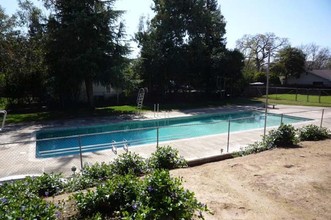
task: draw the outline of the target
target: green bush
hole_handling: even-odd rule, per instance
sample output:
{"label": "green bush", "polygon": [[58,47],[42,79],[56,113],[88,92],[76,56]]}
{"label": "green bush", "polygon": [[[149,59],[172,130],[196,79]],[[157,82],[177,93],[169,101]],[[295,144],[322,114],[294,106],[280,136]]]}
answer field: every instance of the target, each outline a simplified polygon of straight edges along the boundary
{"label": "green bush", "polygon": [[83,176],[92,180],[101,181],[103,181],[109,178],[113,175],[111,172],[111,165],[103,162],[101,163],[96,163],[92,165],[85,164],[83,168]]}
{"label": "green bush", "polygon": [[40,197],[45,197],[52,196],[58,194],[62,192],[65,186],[62,174],[58,174],[50,173],[52,174],[42,173],[44,174],[40,176],[30,180],[31,181],[33,181],[33,185],[35,189]]}
{"label": "green bush", "polygon": [[169,146],[166,146],[162,147],[157,147],[157,149],[151,156],[148,163],[150,168],[155,169],[172,169],[176,168],[185,167],[187,166],[187,163],[184,158],[179,156],[179,154],[178,150],[173,148]]}
{"label": "green bush", "polygon": [[244,149],[238,152],[233,153],[233,155],[234,157],[250,155],[251,154],[258,153],[272,148],[273,146],[270,144],[266,142],[261,141],[257,141],[252,144],[250,144]]}
{"label": "green bush", "polygon": [[133,175],[120,176],[116,176],[104,184],[97,187],[96,191],[90,191],[77,193],[73,196],[76,202],[78,208],[79,214],[78,218],[87,219],[191,219],[196,213],[200,212],[198,218],[202,218],[201,212],[208,211],[207,207],[196,200],[194,193],[184,189],[182,186],[182,180],[178,178],[171,178],[169,172],[165,170],[157,170],[149,174],[142,180]]}
{"label": "green bush", "polygon": [[288,124],[281,124],[278,128],[277,130],[271,130],[268,134],[265,139],[265,142],[270,148],[271,146],[276,147],[290,147],[295,145],[298,143],[298,139],[296,136],[295,128],[292,125]]}
{"label": "green bush", "polygon": [[48,219],[50,220],[59,218],[61,214],[60,210],[53,204],[47,202],[38,196],[38,191],[36,192],[39,183],[35,182],[36,179],[26,178],[26,179],[4,184],[0,188],[0,219]]}
{"label": "green bush", "polygon": [[68,178],[65,185],[65,191],[68,192],[74,192],[80,190],[81,190],[95,186],[100,182],[86,176],[82,174],[78,174]]}
{"label": "green bush", "polygon": [[113,174],[124,175],[128,174],[141,175],[145,173],[147,168],[144,159],[140,156],[136,154],[129,151],[121,155],[117,158],[114,161],[111,165],[111,171]]}
{"label": "green bush", "polygon": [[[194,193],[184,189],[182,186],[182,180],[179,178],[174,178],[170,177],[169,171],[165,170],[156,170],[150,174],[146,176],[143,182],[143,192],[141,198],[141,207],[137,207],[139,208],[136,215],[140,217],[140,219],[192,219],[195,213],[204,211],[208,211],[206,206],[198,202],[196,198],[194,197]],[[202,218],[202,214],[196,217]]]}
{"label": "green bush", "polygon": [[248,154],[258,153],[276,147],[289,147],[293,146],[298,143],[298,139],[296,136],[296,131],[292,125],[281,124],[276,130],[272,130],[264,137],[263,141],[257,141],[252,144],[248,145],[245,149],[241,150],[238,152],[233,153],[234,158],[235,157],[240,156],[250,155]]}
{"label": "green bush", "polygon": [[102,216],[102,219],[106,218],[110,218],[121,217],[127,213],[133,213],[136,208],[136,202],[139,198],[141,181],[135,176],[130,174],[123,176],[118,175],[107,181],[103,184],[98,186],[96,190],[94,191],[89,190],[85,193],[81,192],[74,195],[74,198],[76,202],[80,217],[84,217],[86,219],[96,218],[96,216]]}
{"label": "green bush", "polygon": [[312,141],[323,140],[329,138],[329,132],[327,128],[315,126],[317,125],[310,125],[304,126],[304,127],[298,130],[299,138],[302,141]]}
{"label": "green bush", "polygon": [[52,203],[48,203],[42,198],[56,195],[65,191],[70,192],[86,189],[97,185],[95,191],[89,190],[85,192],[76,193],[72,198],[76,201],[77,208],[79,212],[74,218],[83,219],[191,219],[194,214],[207,210],[206,206],[198,203],[193,193],[183,188],[181,179],[175,178],[171,178],[168,171],[161,171],[157,168],[169,169],[186,166],[185,160],[178,155],[178,151],[169,147],[160,147],[152,156],[150,162],[152,166],[153,173],[147,175],[142,179],[137,176],[147,173],[147,166],[143,158],[134,153],[130,152],[121,155],[110,164],[105,163],[90,165],[85,165],[83,171],[79,174],[74,173],[71,177],[64,179],[61,174],[50,174],[44,173],[41,177],[29,178],[0,186],[0,217],[5,216],[4,219],[55,219],[60,218],[62,208]]}

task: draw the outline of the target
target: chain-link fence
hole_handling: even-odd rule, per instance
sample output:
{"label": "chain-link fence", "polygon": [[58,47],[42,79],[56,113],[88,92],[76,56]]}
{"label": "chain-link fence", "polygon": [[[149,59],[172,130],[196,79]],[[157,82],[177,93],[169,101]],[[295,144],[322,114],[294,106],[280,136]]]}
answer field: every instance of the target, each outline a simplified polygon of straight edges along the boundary
{"label": "chain-link fence", "polygon": [[[105,162],[110,162],[120,154],[126,151],[132,151],[146,158],[156,150],[156,146],[160,146],[169,145],[178,149],[181,155],[190,160],[218,155],[237,151],[254,142],[262,139],[265,116],[263,112],[257,113],[248,117],[230,118],[223,120],[215,120],[212,116],[206,121],[202,122],[198,121],[193,121],[187,124],[175,125],[164,119],[150,127],[144,128],[138,128],[88,134],[73,135],[62,137],[52,137],[37,139],[35,134],[27,136],[30,138],[24,140],[23,136],[18,136],[22,140],[0,144],[0,178],[16,175],[39,174],[43,172],[62,172],[67,175],[70,174],[72,166],[80,168],[86,163]],[[297,127],[303,126],[305,124],[314,124],[331,128],[331,109],[308,111],[284,112],[279,114],[276,110],[272,109],[267,116],[267,126],[268,130],[278,127],[281,123],[292,124]]]}
{"label": "chain-link fence", "polygon": [[[320,103],[331,104],[331,89],[325,89],[305,88],[283,87],[270,87],[269,90],[269,97],[270,99],[279,100],[284,100],[300,102],[316,103]],[[261,96],[265,95],[265,87],[263,86],[250,86],[246,92],[246,94],[248,94],[251,96]]]}

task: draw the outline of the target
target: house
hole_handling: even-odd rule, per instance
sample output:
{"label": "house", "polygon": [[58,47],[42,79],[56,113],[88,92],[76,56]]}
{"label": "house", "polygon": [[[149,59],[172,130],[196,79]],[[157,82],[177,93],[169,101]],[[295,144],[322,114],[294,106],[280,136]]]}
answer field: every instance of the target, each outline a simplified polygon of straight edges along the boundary
{"label": "house", "polygon": [[[95,99],[100,100],[105,100],[111,97],[117,96],[118,95],[122,92],[120,89],[116,89],[111,86],[110,84],[105,86],[98,83],[94,83],[93,86],[93,95]],[[83,101],[87,101],[86,90],[85,84],[82,84],[80,95],[80,100]]]}
{"label": "house", "polygon": [[328,70],[315,70],[307,71],[304,73],[300,74],[300,77],[288,77],[287,81],[287,85],[295,85],[310,86],[327,87],[331,87],[331,71],[330,69]]}

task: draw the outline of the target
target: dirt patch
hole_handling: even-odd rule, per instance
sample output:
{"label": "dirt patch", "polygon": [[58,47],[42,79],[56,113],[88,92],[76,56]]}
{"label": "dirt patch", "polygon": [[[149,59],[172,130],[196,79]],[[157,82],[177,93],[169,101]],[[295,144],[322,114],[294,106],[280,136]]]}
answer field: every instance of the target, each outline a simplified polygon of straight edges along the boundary
{"label": "dirt patch", "polygon": [[316,142],[301,142],[299,148],[289,149],[276,149],[256,154],[224,161],[202,165],[197,167],[175,170],[171,171],[172,175],[183,177],[185,188],[194,191],[198,200],[208,205],[214,215],[207,215],[205,219],[331,219],[331,140],[327,140]]}

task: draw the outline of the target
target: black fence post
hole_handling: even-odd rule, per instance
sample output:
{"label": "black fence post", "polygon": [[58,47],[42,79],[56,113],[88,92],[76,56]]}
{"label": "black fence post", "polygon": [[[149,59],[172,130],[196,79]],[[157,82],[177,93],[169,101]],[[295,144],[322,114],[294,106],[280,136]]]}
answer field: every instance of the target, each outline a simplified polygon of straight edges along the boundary
{"label": "black fence post", "polygon": [[296,89],[296,92],[295,101],[297,101],[298,91],[297,87]]}

